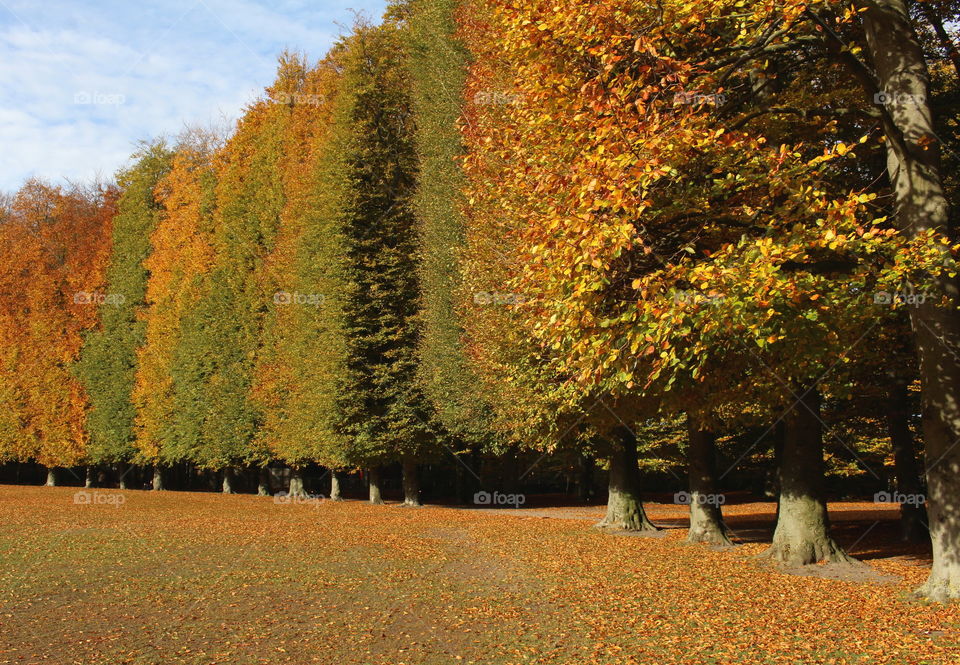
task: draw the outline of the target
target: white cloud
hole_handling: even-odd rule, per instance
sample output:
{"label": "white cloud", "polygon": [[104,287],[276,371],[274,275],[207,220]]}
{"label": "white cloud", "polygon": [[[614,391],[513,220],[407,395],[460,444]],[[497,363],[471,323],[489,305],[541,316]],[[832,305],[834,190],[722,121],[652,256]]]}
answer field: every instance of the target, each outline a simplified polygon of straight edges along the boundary
{"label": "white cloud", "polygon": [[293,0],[178,0],[145,4],[116,1],[6,0],[0,3],[0,152],[0,190],[14,190],[28,177],[83,180],[99,175],[109,178],[124,163],[138,140],[177,133],[186,125],[206,125],[237,117],[245,104],[254,99],[273,78],[276,55],[285,48],[303,50],[313,58],[321,57],[344,27],[353,22],[352,6],[376,18],[383,12],[385,0],[329,0],[323,4]]}

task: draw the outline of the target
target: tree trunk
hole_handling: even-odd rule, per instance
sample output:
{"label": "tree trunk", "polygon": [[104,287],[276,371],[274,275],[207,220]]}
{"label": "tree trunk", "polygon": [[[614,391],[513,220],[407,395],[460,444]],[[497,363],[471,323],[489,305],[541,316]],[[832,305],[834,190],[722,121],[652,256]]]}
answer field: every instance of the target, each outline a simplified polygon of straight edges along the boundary
{"label": "tree trunk", "polygon": [[927,518],[925,506],[919,499],[922,492],[913,436],[909,426],[909,402],[907,381],[891,373],[888,396],[887,423],[894,455],[894,465],[896,480],[896,493],[908,499],[900,502],[901,537],[906,541],[921,543],[929,540],[929,533],[926,526]]}
{"label": "tree trunk", "polygon": [[95,479],[97,468],[91,464],[86,467],[85,480],[85,488],[93,488],[95,484]]}
{"label": "tree trunk", "polygon": [[257,492],[258,496],[270,496],[269,468],[263,467],[258,470],[258,490]]}
{"label": "tree trunk", "polygon": [[688,453],[689,485],[690,526],[687,539],[688,543],[706,543],[714,545],[733,546],[722,518],[720,495],[716,491],[716,460],[715,437],[713,433],[701,427],[694,417],[688,414],[688,425],[689,447]]}
{"label": "tree trunk", "polygon": [[403,467],[402,471],[403,479],[404,501],[403,505],[413,507],[418,507],[422,505],[420,499],[420,486],[418,474],[419,470],[415,460],[403,460]]}
{"label": "tree trunk", "polygon": [[117,480],[119,489],[125,490],[128,489],[128,483],[127,476],[132,471],[132,467],[126,462],[119,462],[117,465],[117,470],[118,478]]}
{"label": "tree trunk", "polygon": [[[883,117],[886,138],[888,174],[895,194],[897,226],[909,237],[932,230],[947,232],[949,223],[949,209],[940,174],[940,145],[935,133],[929,102],[929,73],[904,0],[876,0],[863,4],[867,44],[881,89],[892,96]],[[927,473],[929,523],[934,563],[927,581],[917,593],[932,600],[960,599],[960,448],[954,444],[960,437],[960,317],[957,279],[944,275],[937,280],[933,296],[910,310],[919,358],[923,402],[922,415]],[[946,297],[947,306],[939,308],[939,297]]]}
{"label": "tree trunk", "polygon": [[288,496],[293,497],[306,497],[307,495],[305,488],[302,469],[291,468],[290,479],[289,483]]}
{"label": "tree trunk", "polygon": [[654,531],[658,529],[648,520],[642,505],[640,489],[640,477],[637,459],[636,437],[627,427],[618,428],[616,445],[611,454],[609,476],[609,492],[606,517],[595,526],[632,531]]}
{"label": "tree trunk", "polygon": [[341,488],[341,479],[339,471],[331,469],[330,474],[331,479],[330,498],[331,501],[341,501],[343,500]]}
{"label": "tree trunk", "polygon": [[58,475],[56,469],[53,467],[48,467],[47,478],[45,485],[48,487],[53,487],[58,485]]}
{"label": "tree trunk", "polygon": [[222,493],[227,494],[232,494],[236,492],[234,488],[236,475],[234,467],[228,467],[223,470],[222,487]]}
{"label": "tree trunk", "polygon": [[787,414],[780,468],[780,488],[778,517],[772,544],[765,554],[773,559],[791,565],[803,565],[821,563],[851,563],[857,561],[848,556],[830,536],[827,509],[822,493],[823,475],[823,457],[822,424],[820,418],[820,396],[815,388],[805,389],[801,388],[797,391],[800,398]]}
{"label": "tree trunk", "polygon": [[155,491],[163,491],[166,489],[165,484],[164,469],[159,465],[155,465],[153,471],[152,489]]}
{"label": "tree trunk", "polygon": [[369,481],[369,503],[378,505],[383,503],[381,488],[382,478],[381,479],[382,473],[381,467],[376,466],[369,469],[368,473]]}

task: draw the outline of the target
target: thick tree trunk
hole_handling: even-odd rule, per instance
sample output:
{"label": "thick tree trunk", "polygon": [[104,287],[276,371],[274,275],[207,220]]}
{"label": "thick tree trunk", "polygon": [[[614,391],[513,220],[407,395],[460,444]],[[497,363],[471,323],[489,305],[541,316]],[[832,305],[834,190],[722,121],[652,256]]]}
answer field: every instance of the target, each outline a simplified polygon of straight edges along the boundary
{"label": "thick tree trunk", "polygon": [[88,465],[85,469],[85,479],[84,488],[93,488],[95,484],[96,473],[97,471],[96,467],[92,465]]}
{"label": "thick tree trunk", "polygon": [[658,529],[648,519],[643,508],[640,490],[640,477],[637,459],[636,437],[627,427],[618,428],[616,445],[611,454],[609,476],[609,492],[606,517],[595,526],[632,531],[654,531]]}
{"label": "thick tree trunk", "polygon": [[257,492],[258,496],[270,496],[269,468],[263,467],[258,470],[258,488]]}
{"label": "thick tree trunk", "polygon": [[[940,145],[935,133],[929,100],[929,75],[922,50],[910,18],[905,0],[877,0],[862,3],[868,48],[881,89],[890,97],[883,120],[886,137],[888,174],[895,194],[897,226],[910,237],[930,230],[947,231],[949,223],[949,207],[940,175]],[[931,575],[917,593],[932,600],[960,599],[960,447],[954,445],[960,437],[960,302],[957,280],[944,275],[938,279],[933,296],[910,310],[919,357],[923,402],[922,416],[927,473],[929,523],[933,555]],[[941,296],[947,299],[947,307],[938,307]]]}
{"label": "thick tree trunk", "polygon": [[164,469],[159,465],[155,465],[153,469],[152,490],[157,491],[162,491],[166,490]]}
{"label": "thick tree trunk", "polygon": [[232,467],[228,467],[223,470],[222,487],[222,493],[227,494],[231,494],[235,493],[235,488],[234,488],[236,476],[235,469]]}
{"label": "thick tree trunk", "polygon": [[117,470],[118,478],[117,480],[119,489],[128,490],[128,474],[132,472],[133,468],[126,462],[119,462],[117,465]]}
{"label": "thick tree trunk", "polygon": [[714,434],[701,426],[694,417],[688,414],[688,425],[689,447],[688,453],[690,524],[687,541],[691,543],[706,543],[714,545],[732,546],[722,518],[720,495],[716,492],[716,454]]}
{"label": "thick tree trunk", "polygon": [[291,468],[289,485],[288,496],[293,497],[306,497],[307,495],[305,488],[302,469]]}
{"label": "thick tree trunk", "polygon": [[921,492],[920,474],[915,453],[914,438],[909,426],[909,407],[908,388],[906,380],[891,373],[888,393],[887,424],[894,455],[894,467],[896,478],[896,493],[909,500],[900,504],[901,535],[904,540],[912,542],[924,542],[929,540],[929,533],[926,526],[927,518],[925,506],[919,499]]}
{"label": "thick tree trunk", "polygon": [[404,506],[417,507],[422,505],[420,499],[420,486],[418,473],[419,471],[416,461],[412,460],[404,460],[402,465],[404,498]]}
{"label": "thick tree trunk", "polygon": [[58,485],[58,477],[57,470],[53,467],[48,467],[47,475],[47,479],[45,485],[49,487],[53,487]]}
{"label": "thick tree trunk", "polygon": [[780,489],[778,517],[772,544],[765,554],[771,558],[790,565],[804,565],[822,562],[833,563],[851,563],[857,561],[848,556],[830,536],[827,509],[822,493],[823,467],[822,423],[820,419],[820,396],[815,388],[801,389],[797,391],[800,399],[786,416],[785,434],[780,466]]}
{"label": "thick tree trunk", "polygon": [[339,471],[331,469],[330,474],[331,479],[330,498],[331,501],[343,501],[341,486],[341,479]]}
{"label": "thick tree trunk", "polygon": [[368,473],[369,481],[369,502],[372,504],[383,504],[381,483],[382,485],[382,472],[381,467],[377,466],[369,469]]}

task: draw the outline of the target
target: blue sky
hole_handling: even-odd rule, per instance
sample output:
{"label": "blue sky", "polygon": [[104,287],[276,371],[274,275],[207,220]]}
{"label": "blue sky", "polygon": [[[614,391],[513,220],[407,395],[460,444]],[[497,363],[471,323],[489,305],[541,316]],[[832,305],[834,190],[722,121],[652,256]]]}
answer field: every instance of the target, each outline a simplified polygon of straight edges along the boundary
{"label": "blue sky", "polygon": [[273,78],[277,54],[285,48],[303,51],[312,59],[319,58],[352,23],[355,10],[378,21],[387,0],[171,0],[153,3],[136,0],[0,0],[0,190],[13,191],[31,175],[62,183],[62,179],[88,180],[98,176],[110,180],[117,168],[126,163],[138,140],[179,133],[184,127],[232,124],[242,110]]}

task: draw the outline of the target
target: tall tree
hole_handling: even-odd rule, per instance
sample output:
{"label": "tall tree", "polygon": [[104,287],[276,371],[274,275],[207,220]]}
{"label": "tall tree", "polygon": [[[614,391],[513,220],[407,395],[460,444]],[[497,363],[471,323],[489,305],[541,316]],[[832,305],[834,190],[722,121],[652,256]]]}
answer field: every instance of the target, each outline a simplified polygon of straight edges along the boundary
{"label": "tall tree", "polygon": [[117,203],[118,213],[114,221],[112,249],[104,288],[111,298],[100,306],[100,325],[86,337],[77,372],[90,397],[91,407],[87,415],[87,426],[90,432],[88,458],[95,464],[128,463],[135,452],[134,424],[136,413],[132,398],[136,369],[136,352],[145,340],[145,323],[141,317],[145,304],[148,273],[143,263],[151,252],[150,238],[160,218],[162,207],[155,197],[155,190],[159,182],[169,171],[173,154],[162,141],[144,145],[134,156],[135,163],[117,176],[122,193]]}
{"label": "tall tree", "polygon": [[146,290],[146,308],[142,314],[145,325],[145,341],[137,351],[137,367],[133,398],[137,413],[135,421],[137,462],[165,466],[180,461],[192,459],[193,451],[177,433],[176,424],[183,415],[178,413],[173,368],[176,350],[182,337],[182,318],[198,304],[202,294],[203,278],[211,269],[214,256],[212,230],[216,177],[212,161],[216,146],[206,137],[196,135],[179,147],[173,158],[170,171],[159,183],[155,194],[163,205],[163,212],[150,238],[152,252],[143,263],[149,274]]}
{"label": "tall tree", "polygon": [[[875,78],[870,77],[851,56],[843,56],[869,93],[886,95],[881,116],[886,142],[887,170],[896,198],[896,222],[905,235],[913,238],[950,231],[950,209],[940,172],[940,146],[929,101],[931,91],[928,67],[904,0],[880,0],[856,5],[862,9],[867,48]],[[960,356],[960,291],[955,272],[936,274],[934,295],[939,296],[912,309],[911,314],[919,356],[923,401],[923,425],[929,496],[930,531],[934,555],[932,573],[918,593],[935,600],[960,598],[960,451],[955,449],[960,433]]]}
{"label": "tall tree", "polygon": [[3,436],[4,456],[22,461],[34,460],[50,468],[74,466],[85,461],[88,436],[85,426],[87,394],[73,373],[80,354],[84,333],[97,324],[99,302],[113,300],[103,289],[117,194],[115,188],[96,185],[87,188],[75,187],[66,190],[33,180],[20,189],[4,214],[2,230],[6,247],[2,318],[4,335],[11,345],[3,364],[5,388],[1,391],[11,408],[9,420],[17,425]]}
{"label": "tall tree", "polygon": [[264,290],[270,299],[264,327],[263,340],[258,356],[252,396],[264,416],[257,437],[275,458],[289,465],[296,472],[314,462],[336,469],[345,466],[343,435],[335,426],[337,382],[343,359],[343,339],[339,325],[336,274],[345,254],[334,224],[341,200],[337,176],[343,166],[342,151],[331,135],[332,113],[336,110],[341,74],[335,53],[307,72],[301,88],[293,94],[294,105],[284,170],[285,205],[275,247],[264,263]]}
{"label": "tall tree", "polygon": [[416,379],[419,326],[418,238],[413,198],[418,177],[413,120],[400,22],[387,21],[382,27],[359,26],[345,44],[342,102],[335,121],[344,145],[343,203],[336,222],[345,252],[336,298],[343,300],[340,309],[346,354],[337,401],[339,423],[348,440],[348,459],[375,472],[370,476],[376,485],[378,466],[395,461],[414,463],[430,453],[433,433],[427,404]]}
{"label": "tall tree", "polygon": [[411,96],[416,122],[416,146],[420,176],[414,200],[422,254],[419,276],[422,287],[422,335],[419,347],[418,375],[424,391],[439,421],[454,439],[448,442],[451,448],[470,443],[482,443],[489,433],[489,415],[476,389],[476,377],[468,360],[463,338],[464,332],[458,304],[462,284],[461,256],[465,241],[464,196],[465,180],[460,161],[465,149],[458,123],[464,111],[468,54],[457,34],[456,14],[461,4],[458,0],[414,0],[410,5],[408,37]]}

